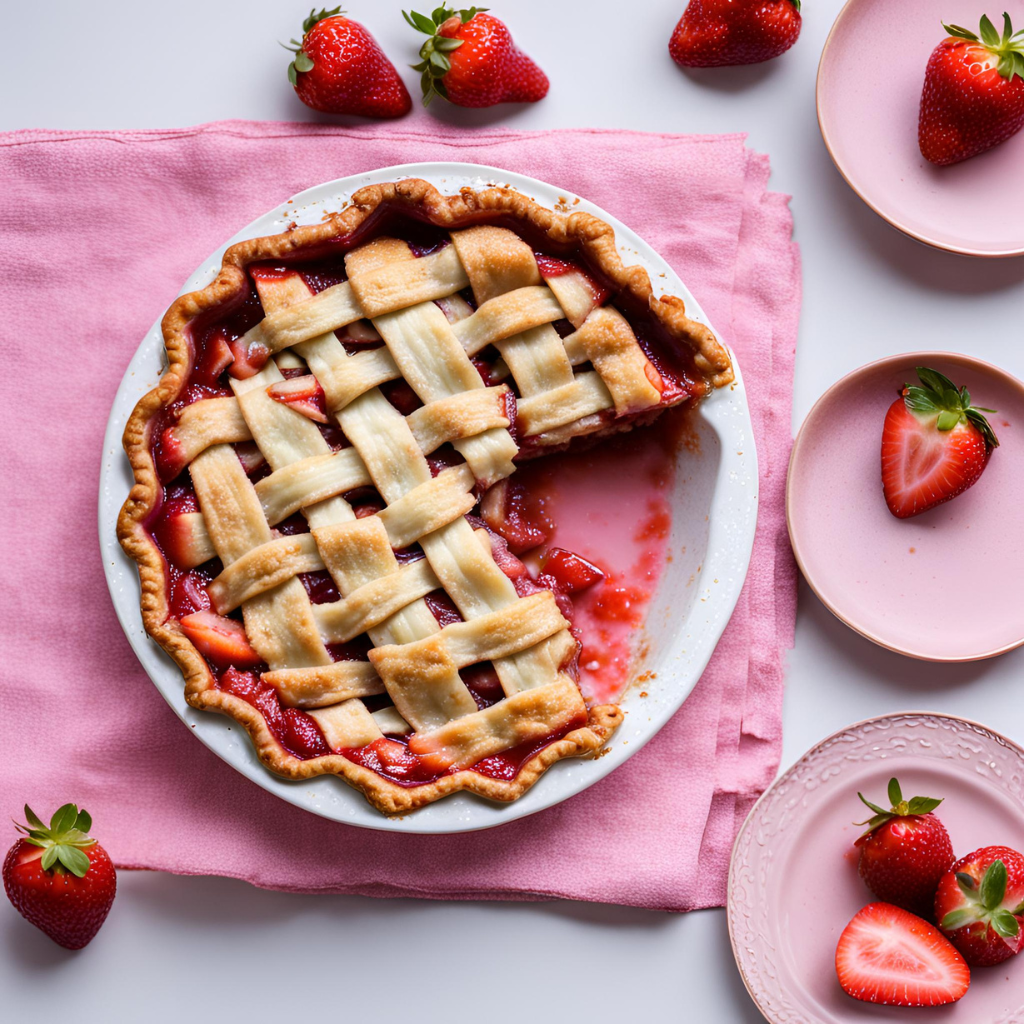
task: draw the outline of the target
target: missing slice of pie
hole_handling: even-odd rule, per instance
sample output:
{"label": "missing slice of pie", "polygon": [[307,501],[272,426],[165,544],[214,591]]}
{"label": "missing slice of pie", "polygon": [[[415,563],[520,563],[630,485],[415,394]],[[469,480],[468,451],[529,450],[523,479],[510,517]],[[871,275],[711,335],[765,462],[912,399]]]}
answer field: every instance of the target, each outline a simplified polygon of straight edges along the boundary
{"label": "missing slice of pie", "polygon": [[694,402],[733,379],[729,356],[707,327],[689,318],[679,297],[655,298],[645,270],[621,263],[611,227],[587,213],[555,214],[508,187],[443,195],[426,181],[411,179],[360,189],[345,209],[322,223],[234,245],[212,285],[177,299],[162,320],[169,369],[132,413],[123,438],[136,480],[118,521],[119,541],[139,566],[144,627],[181,668],[190,705],[230,715],[247,730],[264,765],[289,779],[338,774],[384,813],[401,813],[464,789],[495,800],[515,800],[559,758],[596,753],[622,720],[619,705],[585,700],[577,683],[581,638],[571,631],[571,581],[586,586],[589,563],[560,554],[562,571],[535,577],[514,554],[532,543],[507,509],[513,476],[526,461],[649,423],[670,407]]}

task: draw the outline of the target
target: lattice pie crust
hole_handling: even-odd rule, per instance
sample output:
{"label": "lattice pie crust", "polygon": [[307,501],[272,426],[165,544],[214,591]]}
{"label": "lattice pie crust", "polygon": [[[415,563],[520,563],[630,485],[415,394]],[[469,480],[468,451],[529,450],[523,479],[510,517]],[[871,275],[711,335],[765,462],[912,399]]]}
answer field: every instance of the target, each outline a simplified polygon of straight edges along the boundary
{"label": "lattice pie crust", "polygon": [[[645,310],[689,357],[700,391],[733,379],[728,356],[707,328],[689,318],[678,298],[654,299],[646,272],[621,264],[611,227],[587,214],[556,215],[509,188],[445,195],[416,179],[361,189],[346,209],[321,223],[230,247],[215,282],[174,302],[162,322],[170,369],[135,409],[123,436],[136,481],[119,519],[118,538],[140,569],[144,626],[183,670],[190,705],[226,713],[247,729],[265,766],[292,780],[337,773],[385,813],[405,812],[460,789],[498,800],[516,799],[557,759],[598,751],[622,718],[618,705],[586,706],[570,668],[578,646],[550,590],[520,595],[492,556],[491,539],[465,519],[485,489],[513,474],[521,450],[535,454],[648,420],[665,408],[658,379],[624,314],[601,301],[587,275],[571,272],[543,278],[527,238],[578,256],[610,283],[613,298]],[[282,705],[309,713],[332,751],[358,749],[399,734],[438,777],[422,785],[400,785],[339,753],[303,759],[286,750],[253,704],[218,687],[217,676],[169,612],[165,560],[145,527],[163,498],[151,448],[155,420],[181,393],[195,362],[192,329],[235,305],[251,288],[246,269],[252,263],[317,258],[343,252],[347,280],[314,294],[298,273],[255,280],[266,318],[240,340],[248,375],[231,381],[233,397],[206,398],[185,406],[173,427],[176,456],[188,470],[201,510],[188,518],[196,549],[225,567],[207,589],[215,611],[224,616],[241,609],[248,641],[267,665],[261,679],[276,688]],[[308,378],[284,382],[283,365],[304,367],[323,391],[325,407],[352,446],[333,449],[313,419],[274,397],[273,389],[307,386]],[[451,244],[418,258],[405,241],[386,235],[387,217],[399,214],[451,231]],[[493,778],[471,770],[481,758],[555,736],[524,762],[514,778]],[[505,697],[480,710],[459,670],[487,660],[494,666]],[[335,331],[368,318],[385,344],[350,354]],[[298,575],[327,569],[342,599],[313,605]],[[379,386],[403,378],[424,404],[405,417],[384,397]],[[255,441],[271,471],[254,485],[232,445]],[[365,635],[373,642],[368,661],[333,661],[327,646]],[[344,494],[370,485],[387,505],[377,514],[358,519]],[[464,620],[441,627],[423,598],[444,589]],[[465,460],[433,474],[426,457],[447,443]],[[471,357],[493,352],[499,383],[486,386]],[[311,532],[280,536],[274,526],[301,510]],[[426,557],[399,562],[394,553],[416,543]],[[384,693],[392,704],[371,713],[363,699]],[[567,319],[574,329],[563,338],[552,324]],[[476,309],[458,295],[469,287]]]}

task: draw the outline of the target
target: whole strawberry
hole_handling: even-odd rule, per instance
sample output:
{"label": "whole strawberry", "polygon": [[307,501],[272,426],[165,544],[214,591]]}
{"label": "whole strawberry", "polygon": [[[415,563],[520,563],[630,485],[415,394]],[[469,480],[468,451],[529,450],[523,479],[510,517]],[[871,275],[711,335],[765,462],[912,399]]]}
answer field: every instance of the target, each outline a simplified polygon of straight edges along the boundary
{"label": "whole strawberry", "polygon": [[990,846],[978,850],[960,859],[941,880],[936,894],[934,910],[940,928],[972,966],[989,966],[997,964],[1019,953],[1024,946],[1024,855],[1008,847]]}
{"label": "whole strawberry", "polygon": [[293,39],[291,49],[296,55],[288,69],[289,80],[303,103],[318,111],[383,118],[401,117],[411,109],[411,99],[404,83],[371,34],[359,23],[347,18],[339,7],[331,10],[311,11],[303,24],[304,35],[301,44]]}
{"label": "whole strawberry", "polygon": [[409,25],[430,36],[420,49],[421,62],[413,67],[420,72],[424,105],[438,95],[457,105],[465,107],[487,107],[503,102],[536,102],[548,94],[549,79],[536,64],[516,47],[509,31],[501,20],[476,7],[457,11],[440,6],[428,17],[416,12],[402,13]]}
{"label": "whole strawberry", "polygon": [[801,30],[800,0],[690,0],[669,41],[669,52],[675,62],[683,67],[705,67],[748,64],[762,62],[778,56],[787,50],[796,42]]}
{"label": "whole strawberry", "polygon": [[888,786],[888,795],[892,806],[888,811],[857,794],[874,814],[866,823],[869,829],[854,844],[860,849],[858,872],[870,890],[880,899],[925,918],[931,916],[936,888],[953,861],[954,855],[949,835],[940,820],[932,812],[942,800],[919,796],[905,802],[897,779],[892,778]]}
{"label": "whole strawberry", "polygon": [[25,835],[10,848],[3,865],[3,881],[8,898],[23,917],[65,948],[78,949],[88,944],[104,922],[116,894],[116,873],[109,856],[97,842],[87,834],[92,824],[90,814],[70,803],[58,808],[47,827],[26,804],[24,811],[29,825],[16,825]]}
{"label": "whole strawberry", "polygon": [[899,519],[917,515],[957,496],[977,482],[999,442],[983,414],[994,410],[973,406],[966,387],[959,388],[944,375],[932,369],[917,367],[917,374],[922,386],[905,386],[887,412],[883,426],[881,449],[881,475],[884,498],[891,513]]}
{"label": "whole strawberry", "polygon": [[942,24],[949,36],[934,49],[927,65],[919,115],[919,144],[922,155],[931,162],[943,166],[966,160],[1003,142],[1024,127],[1024,30],[1014,33],[1009,13],[1005,13],[1002,38],[987,16],[981,16],[980,36],[959,26]]}

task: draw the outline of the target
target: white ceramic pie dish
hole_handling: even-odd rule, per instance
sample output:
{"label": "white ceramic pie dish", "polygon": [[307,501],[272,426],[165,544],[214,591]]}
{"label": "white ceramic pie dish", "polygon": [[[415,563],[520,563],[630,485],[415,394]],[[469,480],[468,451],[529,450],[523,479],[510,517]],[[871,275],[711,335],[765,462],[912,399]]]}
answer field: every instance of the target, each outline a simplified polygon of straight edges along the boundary
{"label": "white ceramic pie dish", "polygon": [[[137,567],[121,550],[115,531],[116,518],[133,480],[121,443],[123,428],[136,402],[155,385],[163,369],[163,345],[158,318],[134,354],[114,399],[104,441],[99,498],[99,534],[105,574],[119,621],[148,675],[177,714],[206,745],[245,776],[282,799],[327,818],[353,825],[398,832],[448,833],[492,827],[548,808],[593,785],[647,743],[679,708],[699,679],[734,609],[746,575],[756,524],[758,492],[757,463],[744,385],[738,364],[735,383],[716,392],[700,406],[693,425],[699,436],[699,454],[680,449],[669,548],[674,560],[663,574],[636,647],[646,653],[633,664],[632,674],[657,673],[642,701],[629,689],[621,702],[627,718],[609,742],[609,753],[595,760],[567,759],[557,762],[533,788],[512,804],[498,804],[461,792],[399,818],[384,817],[343,781],[327,775],[299,783],[279,779],[259,763],[246,733],[225,717],[196,710],[185,703],[182,673],[142,627]],[[250,223],[205,260],[182,287],[182,293],[203,287],[213,279],[226,247],[244,239],[281,232],[291,223],[318,223],[326,210],[336,210],[359,187],[409,177],[425,178],[443,192],[492,184],[511,185],[546,206],[577,198],[566,190],[500,169],[471,164],[435,162],[395,166],[330,182],[306,190]],[[593,213],[613,226],[624,263],[639,263],[648,270],[656,293],[669,292],[683,297],[690,317],[708,323],[698,303],[664,260],[622,223],[581,197],[573,209]]]}

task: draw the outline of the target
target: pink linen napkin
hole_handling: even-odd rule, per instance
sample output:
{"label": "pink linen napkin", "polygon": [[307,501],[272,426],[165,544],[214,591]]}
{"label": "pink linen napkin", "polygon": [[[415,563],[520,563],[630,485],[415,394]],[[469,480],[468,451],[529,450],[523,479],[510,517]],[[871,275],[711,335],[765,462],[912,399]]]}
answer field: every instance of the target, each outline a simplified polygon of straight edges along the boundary
{"label": "pink linen napkin", "polygon": [[[0,346],[6,371],[2,378],[0,621],[5,635],[0,670],[0,820],[19,818],[24,801],[46,815],[67,799],[89,807],[104,845],[120,866],[245,878],[256,885],[287,890],[455,898],[531,899],[561,897],[678,910],[722,904],[730,846],[739,823],[776,771],[781,741],[782,650],[792,644],[796,600],[795,571],[786,537],[783,488],[789,448],[793,363],[800,296],[799,258],[785,196],[767,192],[768,159],[745,148],[743,136],[680,136],[617,131],[526,132],[499,130],[226,122],[179,130],[95,132],[26,131],[0,135]],[[94,526],[103,431],[122,371],[144,334],[197,264],[242,225],[288,196],[319,182],[379,167],[422,160],[455,160],[494,165],[541,178],[588,197],[637,231],[676,268],[741,361],[750,400],[760,467],[760,517],[750,571],[739,605],[704,676],[680,712],[645,749],[590,790],[540,814],[484,833],[418,837],[363,830],[326,821],[280,801],[240,776],[188,734],[142,671],[117,623],[105,584]]]}

